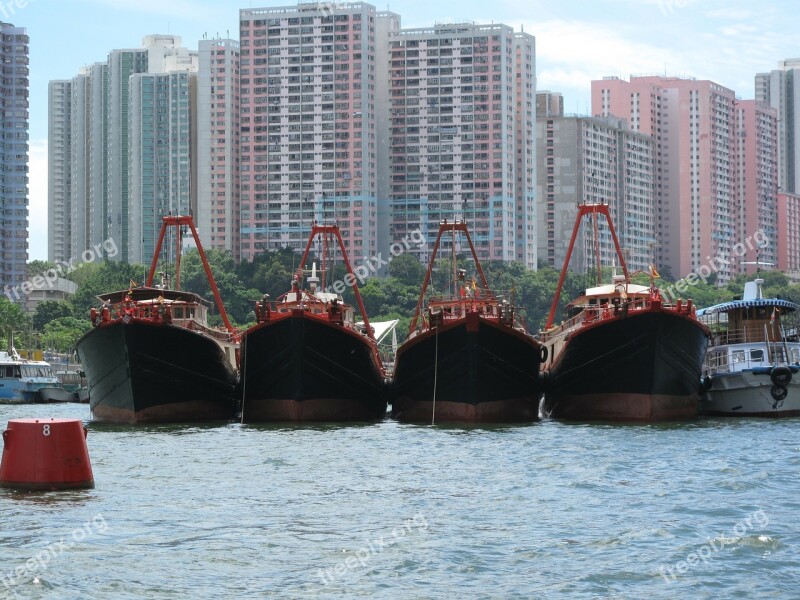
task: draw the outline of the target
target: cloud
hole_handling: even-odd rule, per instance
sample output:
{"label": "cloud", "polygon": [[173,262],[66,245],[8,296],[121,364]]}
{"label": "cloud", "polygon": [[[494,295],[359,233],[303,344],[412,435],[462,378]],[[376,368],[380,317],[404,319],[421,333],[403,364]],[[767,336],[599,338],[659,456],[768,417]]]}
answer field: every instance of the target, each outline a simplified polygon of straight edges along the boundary
{"label": "cloud", "polygon": [[47,259],[48,246],[48,139],[36,139],[30,141],[29,160],[29,260]]}

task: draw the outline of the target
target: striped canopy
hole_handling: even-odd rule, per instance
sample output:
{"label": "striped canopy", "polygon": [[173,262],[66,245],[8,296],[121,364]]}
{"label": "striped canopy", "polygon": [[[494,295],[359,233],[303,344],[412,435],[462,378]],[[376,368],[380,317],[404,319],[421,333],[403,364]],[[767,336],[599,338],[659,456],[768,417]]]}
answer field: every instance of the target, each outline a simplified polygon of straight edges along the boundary
{"label": "striped canopy", "polygon": [[736,300],[716,305],[703,309],[697,310],[697,316],[707,315],[732,311],[740,309],[761,307],[786,309],[791,312],[797,309],[799,305],[789,301],[775,298],[767,299]]}

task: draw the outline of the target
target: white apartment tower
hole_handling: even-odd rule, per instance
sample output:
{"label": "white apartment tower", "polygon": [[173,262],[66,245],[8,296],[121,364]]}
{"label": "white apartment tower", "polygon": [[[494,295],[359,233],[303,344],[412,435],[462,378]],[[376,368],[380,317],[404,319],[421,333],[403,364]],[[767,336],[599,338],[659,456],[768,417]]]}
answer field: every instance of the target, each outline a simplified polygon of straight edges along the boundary
{"label": "white apartment tower", "polygon": [[70,255],[71,209],[71,163],[70,148],[72,115],[71,110],[72,81],[68,80],[58,80],[49,82],[48,97],[48,144],[50,151],[48,158],[48,233],[48,261],[66,261]]}
{"label": "white apartment tower", "polygon": [[778,158],[779,172],[778,183],[781,191],[792,194],[800,194],[800,58],[780,60],[777,69],[767,73],[760,73],[755,76],[755,100],[767,103],[778,111]]}
{"label": "white apartment tower", "polygon": [[[115,258],[127,262],[149,262],[153,250],[146,233],[153,224],[153,206],[184,211],[190,209],[191,201],[184,198],[190,189],[188,176],[191,154],[189,122],[192,80],[198,64],[198,54],[181,47],[181,37],[169,35],[153,35],[144,38],[142,48],[112,50],[105,62],[92,64],[70,80],[51,82],[49,89],[49,154],[58,159],[49,166],[49,203],[51,214],[49,232],[49,257],[53,260],[69,260],[111,238],[120,251]],[[164,160],[180,168],[166,167]],[[163,153],[167,149],[171,154],[168,160]],[[177,195],[162,198],[164,193]]]}

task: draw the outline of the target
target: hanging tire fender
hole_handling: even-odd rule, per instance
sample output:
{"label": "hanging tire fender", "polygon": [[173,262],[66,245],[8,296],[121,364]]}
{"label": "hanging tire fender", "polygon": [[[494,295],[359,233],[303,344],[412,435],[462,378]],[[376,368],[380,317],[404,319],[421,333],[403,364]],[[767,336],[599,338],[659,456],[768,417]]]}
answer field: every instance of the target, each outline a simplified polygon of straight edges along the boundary
{"label": "hanging tire fender", "polygon": [[539,353],[540,355],[539,360],[540,358],[540,363],[544,363],[547,361],[548,357],[548,350],[547,346],[543,345],[541,345]]}
{"label": "hanging tire fender", "polygon": [[790,383],[792,379],[792,373],[790,368],[786,366],[775,366],[770,372],[770,377],[772,382],[775,386],[784,387]]}
{"label": "hanging tire fender", "polygon": [[788,394],[788,390],[785,386],[777,385],[773,385],[770,391],[773,399],[780,402],[786,398]]}

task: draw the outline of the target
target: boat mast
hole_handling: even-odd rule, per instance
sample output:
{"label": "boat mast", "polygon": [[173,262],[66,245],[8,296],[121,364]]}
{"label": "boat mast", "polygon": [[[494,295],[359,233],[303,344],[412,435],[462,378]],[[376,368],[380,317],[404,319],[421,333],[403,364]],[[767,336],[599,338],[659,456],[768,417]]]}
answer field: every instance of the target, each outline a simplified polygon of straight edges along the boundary
{"label": "boat mast", "polygon": [[191,231],[206,275],[215,299],[215,302],[226,328],[230,334],[237,335],[229,320],[223,304],[214,278],[210,268],[198,234],[196,230],[191,216],[165,216],[162,221],[162,225],[145,285],[151,288],[159,256],[168,227],[176,227],[178,231],[177,237],[176,274],[176,287],[179,287],[179,275],[181,239],[181,226],[188,225]]}
{"label": "boat mast", "polygon": [[[449,230],[449,224],[445,221],[440,223],[435,244],[430,258],[427,272],[423,284],[413,318],[412,318],[409,329],[409,335],[415,330],[421,310],[427,288],[430,281],[435,260],[443,233]],[[452,227],[453,240],[455,237],[455,232],[460,231],[464,233],[468,242],[473,259],[483,287],[489,297],[493,300],[493,294],[489,288],[488,283],[477,256],[477,254],[470,236],[466,223],[462,222],[453,222]]]}
{"label": "boat mast", "polygon": [[322,235],[325,241],[324,235],[330,235],[335,236],[344,261],[347,272],[351,278],[352,286],[368,337],[374,341],[375,340],[358,287],[355,276],[352,270],[338,226],[334,225],[318,225],[314,224],[312,228],[311,234],[308,241],[301,259],[301,268],[306,263],[313,241],[317,235]]}
{"label": "boat mast", "polygon": [[[553,324],[560,296],[577,236],[580,227],[581,219],[588,214],[593,215],[596,227],[597,213],[605,215],[615,247],[625,278],[626,286],[630,281],[629,273],[609,212],[608,205],[604,204],[592,204],[584,203],[578,205],[578,211],[570,240],[567,254],[565,258],[560,276],[549,314],[545,329],[549,329]],[[599,266],[599,241],[596,254],[598,255],[598,268]]]}

